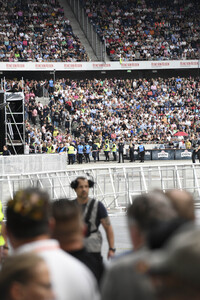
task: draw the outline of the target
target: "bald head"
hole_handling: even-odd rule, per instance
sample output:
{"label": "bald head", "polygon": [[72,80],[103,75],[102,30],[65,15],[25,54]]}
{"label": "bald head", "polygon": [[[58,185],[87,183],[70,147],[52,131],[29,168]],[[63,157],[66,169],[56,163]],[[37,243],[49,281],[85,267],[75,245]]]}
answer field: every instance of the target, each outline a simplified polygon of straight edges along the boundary
{"label": "bald head", "polygon": [[194,206],[194,200],[192,194],[184,190],[179,190],[175,189],[166,192],[167,197],[168,197],[177,213],[180,217],[190,221],[194,221],[195,217]]}
{"label": "bald head", "polygon": [[145,231],[150,229],[150,226],[153,225],[158,222],[164,221],[168,221],[172,219],[177,217],[177,214],[171,203],[168,198],[163,192],[159,190],[155,190],[146,194],[142,194],[134,198],[133,201],[132,205],[128,208],[127,214],[129,221],[134,220],[141,229]]}

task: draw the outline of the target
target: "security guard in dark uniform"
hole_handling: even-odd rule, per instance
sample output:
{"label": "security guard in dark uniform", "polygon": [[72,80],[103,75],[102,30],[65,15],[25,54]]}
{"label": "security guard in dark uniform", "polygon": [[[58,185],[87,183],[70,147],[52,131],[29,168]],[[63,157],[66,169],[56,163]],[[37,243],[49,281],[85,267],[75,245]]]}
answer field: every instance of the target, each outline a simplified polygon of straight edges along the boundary
{"label": "security guard in dark uniform", "polygon": [[140,160],[140,162],[144,162],[145,149],[144,145],[142,145],[139,141],[138,152]]}
{"label": "security guard in dark uniform", "polygon": [[100,148],[101,146],[98,140],[96,140],[95,143],[97,145],[98,149],[96,155],[98,162],[100,160],[99,157]]}
{"label": "security guard in dark uniform", "polygon": [[131,141],[129,145],[130,160],[130,162],[134,162],[135,161],[134,156],[135,145],[133,141]]}
{"label": "security guard in dark uniform", "polygon": [[77,156],[79,164],[82,164],[83,160],[83,155],[84,145],[83,147],[82,143],[79,143],[78,147],[77,145]]}
{"label": "security guard in dark uniform", "polygon": [[84,148],[85,162],[88,163],[90,162],[90,155],[91,151],[91,147],[88,143],[86,144],[85,144]]}
{"label": "security guard in dark uniform", "polygon": [[122,139],[121,138],[118,144],[119,159],[118,163],[122,162],[121,161],[121,157],[122,159],[123,164],[124,162],[124,157],[123,153],[124,149],[124,144]]}
{"label": "security guard in dark uniform", "polygon": [[193,144],[192,158],[192,162],[195,163],[196,161],[196,157],[197,155],[199,159],[200,157],[200,146],[199,148],[198,144]]}

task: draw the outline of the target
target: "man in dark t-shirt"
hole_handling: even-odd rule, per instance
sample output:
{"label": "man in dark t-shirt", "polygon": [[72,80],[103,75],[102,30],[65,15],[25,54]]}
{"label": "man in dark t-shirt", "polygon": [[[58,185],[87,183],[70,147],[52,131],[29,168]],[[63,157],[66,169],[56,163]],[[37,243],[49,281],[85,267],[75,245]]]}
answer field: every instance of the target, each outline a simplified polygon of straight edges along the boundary
{"label": "man in dark t-shirt", "polygon": [[119,158],[119,164],[121,162],[121,158],[123,163],[124,163],[124,158],[123,154],[124,148],[124,144],[122,139],[121,138],[118,144]]}
{"label": "man in dark t-shirt", "polygon": [[95,143],[93,143],[92,146],[92,155],[94,159],[94,161],[95,163],[98,155],[98,145]]}
{"label": "man in dark t-shirt", "polygon": [[114,236],[113,231],[106,209],[103,204],[103,203],[89,197],[89,188],[93,187],[94,182],[83,177],[79,177],[73,181],[72,180],[71,186],[75,191],[78,197],[74,201],[80,208],[82,212],[84,221],[87,228],[85,241],[85,245],[88,252],[93,254],[97,259],[102,259],[101,254],[102,238],[101,234],[98,227],[102,224],[106,233],[106,235],[109,247],[108,254],[108,258],[114,255],[115,250],[114,245]]}

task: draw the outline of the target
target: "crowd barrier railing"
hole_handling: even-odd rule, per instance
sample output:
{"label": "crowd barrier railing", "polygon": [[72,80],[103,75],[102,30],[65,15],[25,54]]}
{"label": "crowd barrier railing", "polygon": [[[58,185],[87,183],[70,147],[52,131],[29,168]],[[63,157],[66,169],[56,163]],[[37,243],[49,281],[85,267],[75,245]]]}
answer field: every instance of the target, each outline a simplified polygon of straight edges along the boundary
{"label": "crowd barrier railing", "polygon": [[6,206],[7,200],[13,197],[14,193],[19,189],[25,188],[30,186],[45,189],[49,194],[52,200],[60,198],[67,198],[71,199],[75,198],[75,193],[70,187],[70,183],[78,176],[84,176],[88,178],[92,178],[95,182],[94,188],[90,190],[90,195],[103,202],[108,210],[110,209],[125,208],[132,202],[132,197],[141,193],[146,193],[154,189],[160,189],[164,191],[176,188],[177,189],[184,189],[192,193],[194,197],[196,205],[200,205],[200,164],[185,163],[181,164],[163,164],[151,165],[147,162],[146,164],[125,166],[124,165],[110,166],[103,167],[102,165],[97,165],[96,168],[87,166],[83,169],[75,169],[68,167],[68,170],[62,171],[34,172],[2,175],[0,178],[0,195],[4,209]]}

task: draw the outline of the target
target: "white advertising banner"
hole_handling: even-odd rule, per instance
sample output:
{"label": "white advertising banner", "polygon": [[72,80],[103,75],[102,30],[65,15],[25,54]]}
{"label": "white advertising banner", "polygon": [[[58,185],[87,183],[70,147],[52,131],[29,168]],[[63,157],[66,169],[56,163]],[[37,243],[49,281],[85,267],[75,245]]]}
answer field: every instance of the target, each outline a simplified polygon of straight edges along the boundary
{"label": "white advertising banner", "polygon": [[200,65],[200,61],[196,60],[174,60],[170,61],[138,61],[130,62],[132,61],[122,62],[73,62],[74,63],[68,62],[0,62],[0,71],[86,71],[109,70],[140,70],[163,69],[192,69],[190,68],[198,69]]}

